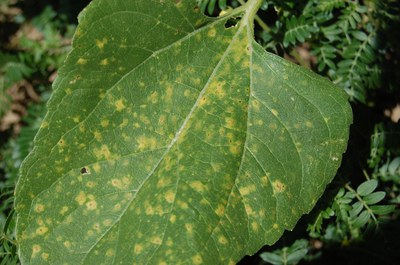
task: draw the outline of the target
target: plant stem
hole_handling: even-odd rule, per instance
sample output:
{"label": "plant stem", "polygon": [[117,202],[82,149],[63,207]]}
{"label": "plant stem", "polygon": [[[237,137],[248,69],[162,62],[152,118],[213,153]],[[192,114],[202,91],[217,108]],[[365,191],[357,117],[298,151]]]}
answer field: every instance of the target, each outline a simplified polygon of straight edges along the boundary
{"label": "plant stem", "polygon": [[[246,3],[242,0],[238,0],[239,2],[242,6],[247,5],[253,5],[255,11],[252,15],[252,17],[249,17],[252,21],[254,17],[254,19],[264,31],[270,32],[271,30],[267,24],[256,14],[262,3],[262,0],[250,0],[247,2]],[[256,4],[251,4],[251,2],[253,2]]]}
{"label": "plant stem", "polygon": [[371,216],[376,223],[377,221],[377,220],[371,209],[369,207],[363,200],[359,194],[352,188],[351,188],[349,184],[347,184],[349,183],[345,184],[345,188],[349,191],[354,193],[356,197],[362,204],[367,210],[371,215]]}

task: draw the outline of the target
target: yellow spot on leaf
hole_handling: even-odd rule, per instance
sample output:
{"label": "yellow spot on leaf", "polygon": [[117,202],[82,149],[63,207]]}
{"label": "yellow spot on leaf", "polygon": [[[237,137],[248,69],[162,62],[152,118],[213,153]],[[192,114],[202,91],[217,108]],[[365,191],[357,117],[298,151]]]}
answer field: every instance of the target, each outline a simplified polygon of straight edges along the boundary
{"label": "yellow spot on leaf", "polygon": [[261,177],[261,182],[262,186],[266,187],[269,183],[269,179],[268,176],[265,176]]}
{"label": "yellow spot on leaf", "polygon": [[271,111],[274,116],[278,116],[279,114],[277,110],[275,109],[271,109]]}
{"label": "yellow spot on leaf", "polygon": [[254,192],[255,190],[256,192],[256,186],[253,184],[250,185],[245,187],[243,187],[239,188],[239,192],[240,190],[241,195],[245,196]]}
{"label": "yellow spot on leaf", "polygon": [[259,230],[259,224],[256,222],[252,222],[251,226],[253,231],[256,232],[260,231]]}
{"label": "yellow spot on leaf", "polygon": [[154,208],[151,206],[147,206],[145,212],[147,215],[154,215]]}
{"label": "yellow spot on leaf", "polygon": [[169,203],[173,203],[175,198],[175,194],[173,190],[170,190],[166,192],[165,196],[165,200]]}
{"label": "yellow spot on leaf", "polygon": [[91,181],[88,181],[86,184],[86,185],[88,188],[92,188],[96,185],[95,182]]}
{"label": "yellow spot on leaf", "polygon": [[121,180],[119,179],[112,179],[111,182],[112,186],[113,186],[119,189],[123,189],[124,185],[123,185]]}
{"label": "yellow spot on leaf", "polygon": [[276,130],[277,128],[277,124],[275,123],[270,123],[268,127],[272,130]]}
{"label": "yellow spot on leaf", "polygon": [[194,265],[198,265],[203,264],[203,260],[201,255],[200,254],[196,254],[196,255],[192,257],[192,262]]}
{"label": "yellow spot on leaf", "polygon": [[99,171],[100,173],[101,167],[99,163],[95,163],[93,166],[94,171],[98,173]]}
{"label": "yellow spot on leaf", "polygon": [[207,35],[210,37],[215,37],[216,35],[216,29],[215,28],[211,28],[208,32]]}
{"label": "yellow spot on leaf", "polygon": [[313,123],[310,121],[306,121],[306,125],[308,128],[312,128],[313,127]]}
{"label": "yellow spot on leaf", "polygon": [[274,229],[278,229],[279,227],[279,226],[276,222],[273,226]]}
{"label": "yellow spot on leaf", "polygon": [[134,248],[134,252],[137,254],[140,254],[143,250],[143,246],[140,244],[135,244]]}
{"label": "yellow spot on leaf", "polygon": [[169,178],[161,178],[157,183],[157,188],[162,188],[167,186],[171,184],[171,179]]}
{"label": "yellow spot on leaf", "polygon": [[101,126],[104,127],[104,128],[109,126],[109,120],[105,119],[101,121]]}
{"label": "yellow spot on leaf", "polygon": [[233,118],[227,117],[229,118],[225,118],[225,123],[227,128],[235,128],[236,122]]}
{"label": "yellow spot on leaf", "polygon": [[229,147],[229,151],[233,154],[240,154],[241,150],[241,146],[235,145],[236,146],[231,146]]}
{"label": "yellow spot on leaf", "polygon": [[47,253],[42,253],[41,255],[42,259],[47,261],[49,257],[49,254]]}
{"label": "yellow spot on leaf", "polygon": [[284,191],[286,187],[283,183],[278,180],[276,180],[272,183],[273,185],[273,189],[275,193],[280,193]]}
{"label": "yellow spot on leaf", "polygon": [[224,215],[225,211],[225,206],[221,204],[219,204],[217,208],[216,210],[215,208],[215,212],[218,216],[222,217]]}
{"label": "yellow spot on leaf", "polygon": [[111,257],[115,255],[115,250],[110,248],[110,250],[109,248],[106,252],[106,256]]}
{"label": "yellow spot on leaf", "polygon": [[95,154],[97,158],[101,159],[112,160],[112,155],[110,151],[109,150],[107,145],[103,144],[101,147],[101,149],[94,149]]}
{"label": "yellow spot on leaf", "polygon": [[188,209],[188,204],[185,202],[179,200],[177,203],[178,206],[182,209]]}
{"label": "yellow spot on leaf", "polygon": [[44,235],[48,230],[48,228],[44,226],[40,227],[36,229],[36,234],[42,236],[40,235]]}
{"label": "yellow spot on leaf", "polygon": [[72,245],[70,241],[65,241],[63,244],[66,248],[70,248]]}
{"label": "yellow spot on leaf", "polygon": [[96,45],[99,49],[103,49],[106,44],[107,44],[108,40],[105,38],[104,38],[101,40],[96,39]]}
{"label": "yellow spot on leaf", "polygon": [[253,215],[254,213],[254,212],[251,206],[247,205],[245,205],[245,208],[247,215]]}
{"label": "yellow spot on leaf", "polygon": [[79,205],[83,205],[86,201],[86,196],[84,192],[82,191],[80,191],[78,195],[75,197],[75,201],[78,202]]}
{"label": "yellow spot on leaf", "polygon": [[59,213],[62,215],[63,215],[68,211],[69,207],[67,206],[63,206]]}
{"label": "yellow spot on leaf", "polygon": [[115,104],[116,109],[118,112],[121,111],[126,108],[125,103],[124,105],[124,100],[122,99],[120,99],[116,101]]}
{"label": "yellow spot on leaf", "polygon": [[183,65],[182,64],[178,64],[175,69],[178,73],[179,72],[182,71],[183,67]]}
{"label": "yellow spot on leaf", "polygon": [[219,243],[224,245],[228,243],[228,241],[225,236],[219,236],[218,241]]}
{"label": "yellow spot on leaf", "polygon": [[155,237],[152,237],[150,241],[154,244],[161,245],[162,241],[163,240],[159,237],[157,236],[153,236]]}
{"label": "yellow spot on leaf", "polygon": [[193,232],[193,225],[188,223],[186,225],[185,223],[185,228],[188,233],[188,234],[192,234]]}
{"label": "yellow spot on leaf", "polygon": [[155,149],[157,146],[157,142],[156,138],[152,137],[148,137],[144,135],[140,136],[139,136],[137,140],[138,144],[138,149],[141,151],[149,149]]}
{"label": "yellow spot on leaf", "polygon": [[77,64],[81,65],[85,65],[87,62],[87,60],[82,58],[79,58],[77,62]]}
{"label": "yellow spot on leaf", "polygon": [[36,204],[34,209],[35,211],[35,212],[39,213],[44,211],[45,208],[43,204]]}
{"label": "yellow spot on leaf", "polygon": [[36,244],[34,244],[32,248],[32,256],[34,256],[41,251],[41,246]]}
{"label": "yellow spot on leaf", "polygon": [[87,209],[90,210],[95,210],[97,207],[97,202],[94,200],[87,202],[86,205]]}
{"label": "yellow spot on leaf", "polygon": [[194,189],[195,190],[200,193],[204,191],[205,190],[205,186],[199,181],[193,181],[190,183],[190,187]]}
{"label": "yellow spot on leaf", "polygon": [[176,215],[172,214],[169,219],[169,220],[171,223],[175,223],[176,219]]}
{"label": "yellow spot on leaf", "polygon": [[105,66],[109,64],[109,62],[107,58],[105,59],[104,59],[100,61],[100,65]]}
{"label": "yellow spot on leaf", "polygon": [[112,224],[112,220],[111,219],[107,219],[103,221],[103,224],[106,226],[111,226]]}

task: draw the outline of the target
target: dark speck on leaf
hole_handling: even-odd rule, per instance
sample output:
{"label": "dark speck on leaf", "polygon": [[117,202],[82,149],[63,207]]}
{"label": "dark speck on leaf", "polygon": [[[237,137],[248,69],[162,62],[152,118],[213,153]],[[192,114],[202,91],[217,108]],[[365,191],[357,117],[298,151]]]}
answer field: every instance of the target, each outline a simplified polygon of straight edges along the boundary
{"label": "dark speck on leaf", "polygon": [[80,172],[82,173],[80,174],[88,174],[89,172],[86,167],[82,167],[84,168],[81,168]]}

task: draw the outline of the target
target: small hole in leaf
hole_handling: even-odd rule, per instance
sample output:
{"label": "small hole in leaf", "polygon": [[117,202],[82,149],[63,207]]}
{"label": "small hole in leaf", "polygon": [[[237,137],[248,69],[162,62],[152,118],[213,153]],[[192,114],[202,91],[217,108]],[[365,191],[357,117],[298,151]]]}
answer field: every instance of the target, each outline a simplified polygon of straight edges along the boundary
{"label": "small hole in leaf", "polygon": [[84,168],[81,168],[80,173],[83,174],[89,174],[89,172],[87,168],[86,167],[82,167]]}
{"label": "small hole in leaf", "polygon": [[225,24],[225,28],[227,29],[228,28],[235,27],[240,20],[240,18],[231,18],[227,20]]}

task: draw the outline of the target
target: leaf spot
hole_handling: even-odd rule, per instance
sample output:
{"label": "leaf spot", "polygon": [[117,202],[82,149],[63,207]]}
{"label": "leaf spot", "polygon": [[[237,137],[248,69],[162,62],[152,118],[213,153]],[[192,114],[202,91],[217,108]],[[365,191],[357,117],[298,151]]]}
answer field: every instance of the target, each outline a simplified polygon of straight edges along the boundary
{"label": "leaf spot", "polygon": [[207,35],[212,38],[216,36],[216,30],[213,26],[208,32]]}
{"label": "leaf spot", "polygon": [[90,210],[95,210],[97,207],[97,202],[94,200],[87,202],[86,205],[87,209]]}
{"label": "leaf spot", "polygon": [[201,255],[200,254],[196,254],[196,255],[192,257],[192,261],[194,265],[198,265],[203,264],[203,260]]}
{"label": "leaf spot", "polygon": [[87,60],[82,58],[79,58],[77,62],[77,64],[82,65],[83,65],[87,64]]}
{"label": "leaf spot", "polygon": [[218,239],[218,241],[219,243],[224,245],[228,243],[228,239],[227,241],[226,237],[222,236],[221,235]]}
{"label": "leaf spot", "polygon": [[143,250],[143,246],[140,244],[135,244],[134,248],[134,252],[137,254],[140,254]]}
{"label": "leaf spot", "polygon": [[280,193],[284,191],[286,187],[286,185],[284,185],[281,181],[277,180],[276,180],[272,183],[273,185],[274,194],[275,193]]}
{"label": "leaf spot", "polygon": [[150,241],[154,244],[159,245],[163,244],[162,243],[162,239],[160,237],[156,236],[152,237]]}
{"label": "leaf spot", "polygon": [[260,231],[259,230],[259,224],[258,223],[254,221],[255,222],[252,222],[251,226],[253,231],[256,232]]}
{"label": "leaf spot", "polygon": [[34,246],[33,244],[32,251],[32,255],[33,257],[38,253],[41,251],[41,246],[36,244]]}
{"label": "leaf spot", "polygon": [[83,205],[86,201],[86,196],[84,192],[82,191],[80,191],[78,195],[75,197],[75,201],[80,205]]}
{"label": "leaf spot", "polygon": [[41,235],[40,236],[45,234],[48,230],[48,228],[44,226],[37,228],[36,233],[37,235]]}
{"label": "leaf spot", "polygon": [[176,219],[176,215],[172,214],[169,219],[169,220],[172,224],[175,223]]}
{"label": "leaf spot", "polygon": [[70,248],[72,245],[70,241],[65,241],[63,244],[66,248]]}
{"label": "leaf spot", "polygon": [[255,190],[256,192],[256,186],[253,184],[250,185],[245,187],[241,187],[239,190],[242,196],[245,196],[254,192]]}
{"label": "leaf spot", "polygon": [[169,203],[173,203],[175,198],[175,194],[174,191],[170,190],[166,192],[165,196],[165,200]]}
{"label": "leaf spot", "polygon": [[113,249],[108,249],[106,252],[106,256],[111,257],[115,255],[115,250]]}
{"label": "leaf spot", "polygon": [[104,127],[104,128],[109,126],[109,120],[105,119],[104,118],[101,122],[101,126]]}
{"label": "leaf spot", "polygon": [[47,253],[42,253],[41,255],[42,259],[47,261],[49,257],[49,254]]}
{"label": "leaf spot", "polygon": [[63,215],[68,211],[69,207],[67,206],[63,206],[59,213],[62,215]]}
{"label": "leaf spot", "polygon": [[193,181],[190,183],[190,187],[194,189],[196,191],[200,193],[204,191],[205,189],[204,185],[199,181]]}
{"label": "leaf spot", "polygon": [[187,223],[186,225],[185,223],[185,228],[187,232],[187,233],[191,235],[193,232],[193,225],[189,223]]}
{"label": "leaf spot", "polygon": [[39,213],[44,211],[45,208],[43,204],[36,204],[34,209],[35,211],[35,212]]}
{"label": "leaf spot", "polygon": [[106,58],[102,60],[101,59],[100,64],[102,66],[107,66],[109,63],[108,59]]}
{"label": "leaf spot", "polygon": [[221,204],[219,204],[217,208],[216,210],[215,208],[215,212],[218,216],[222,217],[224,215],[225,211],[225,206]]}
{"label": "leaf spot", "polygon": [[102,50],[107,43],[109,41],[105,38],[101,39],[103,40],[96,39],[96,46],[100,49]]}

